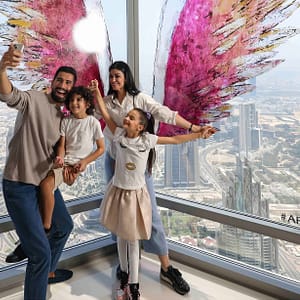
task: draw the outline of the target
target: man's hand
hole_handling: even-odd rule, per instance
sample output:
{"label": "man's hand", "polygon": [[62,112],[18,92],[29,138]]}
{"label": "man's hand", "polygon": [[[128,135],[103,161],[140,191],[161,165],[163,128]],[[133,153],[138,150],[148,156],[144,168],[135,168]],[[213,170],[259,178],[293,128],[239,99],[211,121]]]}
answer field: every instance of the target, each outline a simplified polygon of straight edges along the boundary
{"label": "man's hand", "polygon": [[23,55],[22,51],[15,49],[14,45],[12,44],[11,44],[8,50],[3,55],[0,62],[0,72],[6,71],[6,68],[9,67],[15,67],[19,66],[22,60]]}
{"label": "man's hand", "polygon": [[80,173],[75,171],[73,166],[65,166],[63,170],[63,180],[66,184],[70,186],[74,183],[76,179],[79,175],[79,174]]}

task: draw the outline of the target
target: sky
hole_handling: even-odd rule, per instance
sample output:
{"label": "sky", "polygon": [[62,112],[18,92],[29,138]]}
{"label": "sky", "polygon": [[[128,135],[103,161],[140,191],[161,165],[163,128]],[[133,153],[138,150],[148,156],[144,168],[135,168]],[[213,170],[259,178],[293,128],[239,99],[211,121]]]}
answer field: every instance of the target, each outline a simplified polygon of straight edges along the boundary
{"label": "sky", "polygon": [[[276,51],[278,51],[276,58],[283,58],[285,61],[275,68],[264,74],[259,76],[257,79],[257,83],[259,86],[260,82],[263,84],[267,81],[274,80],[277,78],[287,79],[291,80],[294,79],[300,81],[300,33],[290,39],[286,42],[277,48]],[[286,22],[281,23],[279,27],[287,27],[300,28],[300,9],[297,9],[292,16],[285,21]]]}

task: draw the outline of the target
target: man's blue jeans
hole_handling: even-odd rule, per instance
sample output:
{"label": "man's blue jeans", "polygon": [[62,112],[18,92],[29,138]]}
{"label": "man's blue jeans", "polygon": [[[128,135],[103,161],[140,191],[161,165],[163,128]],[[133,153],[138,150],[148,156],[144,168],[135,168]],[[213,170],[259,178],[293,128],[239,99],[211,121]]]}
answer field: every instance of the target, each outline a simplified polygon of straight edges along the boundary
{"label": "man's blue jeans", "polygon": [[[151,253],[161,256],[168,255],[168,249],[164,229],[160,216],[158,212],[155,194],[153,180],[152,176],[146,172],[145,179],[149,195],[151,200],[152,212],[152,227],[151,236],[149,240],[142,240],[143,246],[145,251]],[[114,161],[107,151],[105,154],[105,169],[106,181],[109,182],[113,176],[114,172]]]}
{"label": "man's blue jeans", "polygon": [[3,179],[3,193],[8,212],[14,224],[21,243],[23,250],[28,257],[28,262],[26,270],[24,290],[24,300],[31,300],[35,299],[42,300],[46,299],[47,286],[48,282],[48,273],[55,271],[59,259],[65,244],[73,228],[73,222],[67,210],[61,194],[58,188],[55,192],[55,204],[53,214],[52,225],[49,237],[47,237],[44,230],[39,209],[38,198],[39,187],[34,185],[11,181]]}

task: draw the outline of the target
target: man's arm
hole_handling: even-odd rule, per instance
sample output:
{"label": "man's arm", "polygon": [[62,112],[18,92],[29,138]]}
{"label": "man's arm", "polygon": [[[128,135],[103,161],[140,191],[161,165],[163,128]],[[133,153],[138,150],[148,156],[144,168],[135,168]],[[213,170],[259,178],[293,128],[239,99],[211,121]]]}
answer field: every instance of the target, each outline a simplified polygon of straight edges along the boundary
{"label": "man's arm", "polygon": [[13,46],[14,45],[10,45],[9,49],[5,52],[0,61],[0,94],[9,95],[12,91],[12,85],[7,75],[7,67],[17,67],[20,63],[22,59],[22,52],[19,50],[15,50]]}

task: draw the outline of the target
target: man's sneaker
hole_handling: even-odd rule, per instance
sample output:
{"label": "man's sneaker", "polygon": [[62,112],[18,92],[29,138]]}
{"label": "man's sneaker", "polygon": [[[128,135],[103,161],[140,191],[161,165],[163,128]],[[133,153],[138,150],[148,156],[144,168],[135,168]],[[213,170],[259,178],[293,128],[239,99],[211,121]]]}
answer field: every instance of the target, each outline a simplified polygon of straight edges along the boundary
{"label": "man's sneaker", "polygon": [[176,292],[182,295],[183,295],[189,292],[190,290],[190,288],[187,282],[182,278],[182,274],[180,273],[178,269],[174,268],[171,265],[167,268],[169,269],[165,272],[161,267],[160,277],[161,279],[171,285]]}
{"label": "man's sneaker", "polygon": [[140,298],[139,287],[139,283],[134,283],[136,284],[129,284],[128,295],[128,300],[139,300]]}
{"label": "man's sneaker", "polygon": [[27,258],[27,255],[24,253],[20,243],[18,243],[18,246],[8,255],[7,256],[5,261],[8,263],[14,263],[19,262]]}

